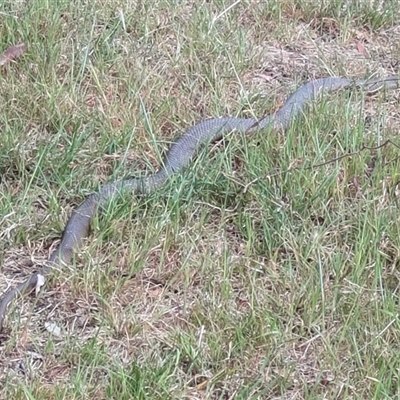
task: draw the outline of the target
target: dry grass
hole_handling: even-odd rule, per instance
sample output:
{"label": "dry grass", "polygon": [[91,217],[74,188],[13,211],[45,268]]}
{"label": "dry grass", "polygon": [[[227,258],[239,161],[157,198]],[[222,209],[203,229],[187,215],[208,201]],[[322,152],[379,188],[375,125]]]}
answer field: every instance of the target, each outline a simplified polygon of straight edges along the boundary
{"label": "dry grass", "polygon": [[[259,399],[391,399],[399,397],[398,345],[399,229],[398,207],[399,151],[396,135],[399,129],[398,90],[367,97],[357,92],[337,93],[320,99],[286,134],[266,131],[250,137],[230,137],[202,153],[190,169],[149,198],[118,199],[93,224],[93,233],[70,267],[55,272],[43,295],[19,300],[12,308],[0,337],[0,399]],[[400,24],[397,1],[218,1],[201,3],[152,0],[134,3],[114,1],[73,2],[5,1],[0,6],[0,49],[23,41],[29,46],[25,56],[1,68],[0,215],[0,291],[24,279],[52,251],[73,208],[101,184],[123,176],[140,175],[156,169],[169,142],[201,118],[224,115],[263,115],[277,109],[294,89],[311,78],[332,75],[365,77],[397,74],[400,45]],[[390,138],[394,141],[378,149],[358,152],[363,146],[377,146]],[[307,168],[349,153],[356,153],[316,168]]]}

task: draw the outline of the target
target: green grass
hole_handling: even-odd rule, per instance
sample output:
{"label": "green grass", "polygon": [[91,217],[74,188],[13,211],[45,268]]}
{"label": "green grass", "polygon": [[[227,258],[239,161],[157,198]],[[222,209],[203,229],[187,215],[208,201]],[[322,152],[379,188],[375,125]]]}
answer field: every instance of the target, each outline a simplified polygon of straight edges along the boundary
{"label": "green grass", "polygon": [[[399,149],[392,143],[377,147],[389,139],[398,144],[398,90],[368,98],[362,92],[348,91],[320,97],[285,133],[266,130],[253,135],[231,135],[201,152],[190,168],[148,197],[115,199],[92,223],[92,233],[70,265],[54,272],[42,296],[20,299],[11,307],[0,340],[0,399],[9,399],[393,399],[398,398],[399,370],[398,271],[400,242],[398,215]],[[329,1],[215,1],[202,4],[154,0],[134,3],[113,1],[78,2],[33,0],[29,2],[4,1],[0,6],[0,51],[24,41],[29,49],[22,57],[0,69],[0,279],[0,292],[21,281],[53,250],[72,210],[103,183],[129,176],[141,176],[156,170],[171,141],[200,119],[223,115],[260,116],[274,112],[294,89],[311,78],[332,75],[361,77],[396,75],[395,62],[400,52],[396,2]],[[61,329],[60,337],[50,332],[53,325]]]}

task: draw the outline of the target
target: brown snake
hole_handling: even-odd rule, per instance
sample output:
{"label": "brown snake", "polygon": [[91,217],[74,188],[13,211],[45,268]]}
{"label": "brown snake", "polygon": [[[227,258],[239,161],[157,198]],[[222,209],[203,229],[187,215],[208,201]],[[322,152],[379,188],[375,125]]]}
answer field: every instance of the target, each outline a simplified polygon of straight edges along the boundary
{"label": "brown snake", "polygon": [[144,178],[136,178],[112,182],[101,187],[98,192],[88,196],[78,208],[73,211],[71,216],[62,235],[61,241],[46,263],[26,280],[15,287],[8,290],[0,300],[0,330],[1,332],[8,305],[18,295],[22,295],[35,289],[39,290],[52,267],[62,265],[70,262],[74,251],[88,234],[91,220],[97,210],[119,192],[129,192],[133,194],[149,193],[159,188],[165,184],[169,177],[187,167],[201,146],[212,141],[217,140],[227,133],[233,131],[244,133],[250,133],[270,126],[275,129],[286,129],[297,115],[301,114],[306,103],[314,98],[322,91],[332,91],[354,86],[361,87],[369,93],[373,93],[383,88],[387,89],[398,87],[399,80],[396,75],[391,77],[371,80],[331,77],[318,79],[308,82],[294,92],[277,112],[257,120],[252,118],[233,118],[229,117],[215,118],[201,121],[184,132],[172,145],[165,157],[162,166],[159,171]]}

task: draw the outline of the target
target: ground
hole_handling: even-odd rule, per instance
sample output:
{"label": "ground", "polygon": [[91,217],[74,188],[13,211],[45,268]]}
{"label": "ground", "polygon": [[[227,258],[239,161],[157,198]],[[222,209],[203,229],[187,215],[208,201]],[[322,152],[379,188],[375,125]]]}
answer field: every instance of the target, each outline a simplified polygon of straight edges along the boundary
{"label": "ground", "polygon": [[[91,234],[70,265],[53,271],[42,293],[21,298],[11,305],[0,338],[0,399],[391,399],[399,397],[399,330],[398,305],[400,241],[399,236],[399,90],[382,90],[372,96],[354,88],[320,96],[283,132],[269,128],[251,135],[231,134],[202,150],[190,167],[152,195],[134,198],[128,194],[115,200],[92,223]],[[172,140],[201,119],[226,115],[257,118],[275,112],[295,89],[311,79],[330,76],[373,78],[398,75],[400,48],[400,18],[398,1],[312,1],[300,0],[184,2],[152,0],[146,1],[4,1],[0,6],[0,52],[21,42],[27,45],[25,53],[0,67],[1,96],[0,185],[0,292],[18,284],[46,260],[57,245],[71,211],[103,183],[131,176],[143,176],[156,170]]]}

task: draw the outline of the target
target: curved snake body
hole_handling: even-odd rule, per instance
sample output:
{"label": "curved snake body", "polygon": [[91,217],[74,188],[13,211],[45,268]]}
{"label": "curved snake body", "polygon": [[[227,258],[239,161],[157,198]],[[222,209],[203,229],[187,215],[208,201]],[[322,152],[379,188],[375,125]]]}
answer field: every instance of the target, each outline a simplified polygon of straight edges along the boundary
{"label": "curved snake body", "polygon": [[17,295],[21,295],[40,287],[40,280],[46,276],[52,267],[70,262],[74,251],[88,235],[90,223],[97,210],[109,200],[118,193],[129,191],[131,194],[149,193],[163,186],[171,175],[175,174],[187,167],[200,147],[205,144],[220,138],[225,134],[234,130],[243,133],[250,133],[268,127],[285,130],[297,115],[301,113],[306,103],[313,99],[322,91],[332,91],[353,86],[362,87],[369,93],[385,88],[399,87],[397,75],[392,77],[373,80],[353,79],[334,77],[316,79],[305,84],[295,91],[278,111],[259,120],[251,118],[240,118],[226,117],[203,120],[187,130],[172,145],[164,159],[162,166],[158,172],[143,178],[136,178],[112,182],[101,187],[99,191],[88,196],[78,208],[73,211],[64,231],[60,243],[43,267],[38,271],[32,274],[29,279],[6,292],[0,303],[0,332],[2,328],[8,305]]}

